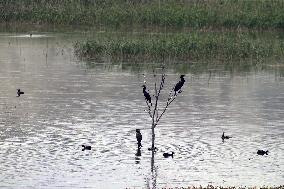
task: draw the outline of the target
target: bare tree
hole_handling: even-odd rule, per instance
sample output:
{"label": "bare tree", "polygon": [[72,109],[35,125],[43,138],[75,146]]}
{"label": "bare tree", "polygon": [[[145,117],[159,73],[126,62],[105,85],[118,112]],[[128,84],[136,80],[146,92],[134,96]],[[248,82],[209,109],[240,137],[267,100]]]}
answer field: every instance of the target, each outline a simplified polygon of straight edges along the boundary
{"label": "bare tree", "polygon": [[174,86],[170,92],[165,105],[161,110],[158,106],[160,95],[164,87],[166,78],[165,69],[163,65],[160,81],[158,82],[157,74],[155,70],[153,71],[153,75],[155,80],[154,87],[154,92],[153,96],[154,98],[152,101],[151,97],[149,100],[149,94],[146,90],[146,85],[143,85],[143,91],[145,98],[145,99],[147,106],[147,111],[152,121],[152,127],[151,125],[152,135],[152,143],[151,147],[152,153],[151,170],[153,173],[154,163],[154,154],[156,150],[155,145],[155,129],[161,119],[165,113],[171,103],[175,100],[178,95],[182,92],[181,89],[185,81],[184,78],[183,80],[184,75],[181,75],[181,80]]}

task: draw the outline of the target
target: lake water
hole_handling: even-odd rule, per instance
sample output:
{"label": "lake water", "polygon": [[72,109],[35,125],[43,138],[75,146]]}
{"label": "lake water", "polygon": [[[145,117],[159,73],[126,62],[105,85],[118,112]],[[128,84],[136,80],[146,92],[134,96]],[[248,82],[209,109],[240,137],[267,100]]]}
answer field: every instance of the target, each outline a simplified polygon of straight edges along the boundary
{"label": "lake water", "polygon": [[[31,37],[27,34],[0,33],[0,188],[102,188],[106,189],[125,188],[170,187],[205,186],[209,184],[227,186],[258,186],[267,185],[271,186],[284,184],[284,67],[270,63],[264,69],[254,68],[238,70],[239,69],[216,68],[195,70],[191,68],[181,71],[183,66],[172,66],[167,69],[166,84],[161,100],[161,108],[169,91],[178,80],[181,73],[186,74],[186,83],[182,92],[168,110],[156,129],[156,145],[159,149],[155,156],[155,171],[151,174],[151,153],[147,150],[151,143],[151,120],[145,111],[146,107],[141,86],[146,78],[148,87],[153,89],[151,65],[137,66],[122,64],[93,64],[77,61],[73,54],[72,43],[87,36],[75,34],[42,33]],[[137,148],[135,131],[139,127],[143,136],[141,156],[137,156]],[[269,150],[269,156],[257,156],[257,149]],[[221,137],[223,131],[234,138],[222,142]],[[174,158],[163,158],[163,152],[175,152]],[[92,145],[92,151],[82,151],[81,144]],[[16,98],[16,91],[20,87],[26,94]]]}

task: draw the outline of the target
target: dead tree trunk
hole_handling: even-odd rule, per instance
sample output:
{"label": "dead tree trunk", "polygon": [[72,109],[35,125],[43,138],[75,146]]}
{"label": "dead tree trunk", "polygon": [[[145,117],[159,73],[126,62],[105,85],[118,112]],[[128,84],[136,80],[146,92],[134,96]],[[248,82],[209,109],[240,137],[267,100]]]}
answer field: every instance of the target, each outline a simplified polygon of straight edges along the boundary
{"label": "dead tree trunk", "polygon": [[[166,105],[162,110],[162,112],[163,113],[159,114],[159,109],[158,104],[160,95],[162,90],[163,90],[165,82],[165,72],[164,67],[162,67],[162,71],[160,83],[159,82],[159,87],[157,87],[156,73],[154,72],[155,83],[154,84],[154,94],[153,96],[155,100],[154,104],[147,102],[149,101],[145,98],[148,109],[148,113],[150,117],[152,120],[152,125],[151,129],[152,133],[152,143],[151,148],[152,154],[151,165],[151,169],[152,173],[154,169],[154,155],[156,150],[155,145],[155,129],[159,122],[162,117],[171,103],[175,100],[179,93],[181,93],[181,90],[173,92],[175,88],[175,87],[170,91],[169,96],[167,100]],[[144,85],[145,86],[145,90],[146,90],[146,86]],[[152,106],[153,104],[154,106],[154,107]]]}

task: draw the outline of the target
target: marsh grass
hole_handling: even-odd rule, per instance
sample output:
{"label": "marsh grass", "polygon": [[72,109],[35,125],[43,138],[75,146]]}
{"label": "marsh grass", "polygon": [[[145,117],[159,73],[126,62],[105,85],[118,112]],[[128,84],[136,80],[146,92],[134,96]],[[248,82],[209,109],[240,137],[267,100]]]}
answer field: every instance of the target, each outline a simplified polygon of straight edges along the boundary
{"label": "marsh grass", "polygon": [[190,33],[177,33],[157,35],[143,36],[114,37],[109,36],[107,37],[99,37],[81,42],[77,42],[75,45],[75,53],[81,58],[92,59],[105,58],[108,60],[128,60],[141,62],[154,61],[183,61],[214,60],[225,61],[248,60],[260,61],[271,58],[272,59],[282,58],[284,54],[284,39],[277,35],[273,35],[269,37],[263,36],[256,36],[256,34],[227,32],[223,33],[219,32],[192,32]]}
{"label": "marsh grass", "polygon": [[148,27],[154,26],[161,27],[184,28],[182,27],[201,28],[238,28],[242,27],[247,28],[255,28],[260,29],[277,28],[284,29],[284,2],[281,0],[233,0],[228,1],[224,0],[214,0],[210,1],[196,0],[102,0],[98,0],[94,1],[90,0],[31,0],[20,1],[0,0],[0,23],[23,22],[42,24],[73,25],[88,25],[105,26],[117,28],[127,26],[138,25]]}

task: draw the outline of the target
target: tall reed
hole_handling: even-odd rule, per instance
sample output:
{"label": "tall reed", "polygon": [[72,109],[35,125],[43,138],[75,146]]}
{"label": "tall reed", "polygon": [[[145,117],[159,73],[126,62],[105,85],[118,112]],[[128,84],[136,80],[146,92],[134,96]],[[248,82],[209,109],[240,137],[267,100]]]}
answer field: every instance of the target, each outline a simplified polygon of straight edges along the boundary
{"label": "tall reed", "polygon": [[284,2],[281,0],[232,0],[228,1],[224,0],[214,0],[210,1],[196,0],[106,0],[47,0],[30,0],[20,1],[0,0],[0,22],[4,23],[19,22],[25,22],[41,24],[90,25],[99,25],[118,28],[131,25],[152,26],[182,28],[182,27],[201,28],[239,28],[239,27],[263,29],[272,28],[284,28]]}
{"label": "tall reed", "polygon": [[115,59],[123,59],[152,60],[164,60],[169,59],[185,61],[198,60],[204,59],[227,60],[253,59],[257,61],[261,59],[282,57],[284,54],[284,39],[274,35],[271,37],[261,37],[249,34],[250,33],[237,33],[227,32],[223,33],[217,32],[192,32],[190,33],[184,33],[163,35],[143,36],[145,37],[130,36],[126,38],[122,37],[110,38],[103,40],[97,38],[81,42],[77,42],[75,45],[75,50],[77,55],[82,58],[92,58],[107,57]]}

